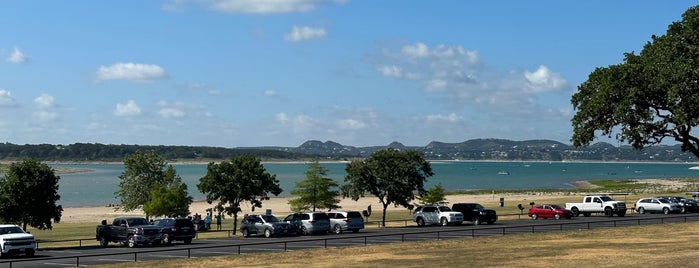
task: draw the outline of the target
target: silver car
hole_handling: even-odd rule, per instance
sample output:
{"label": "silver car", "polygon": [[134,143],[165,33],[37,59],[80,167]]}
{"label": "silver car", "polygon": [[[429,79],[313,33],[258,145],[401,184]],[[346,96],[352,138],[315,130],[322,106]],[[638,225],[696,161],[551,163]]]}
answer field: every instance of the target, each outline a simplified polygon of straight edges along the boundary
{"label": "silver car", "polygon": [[360,212],[356,211],[331,211],[326,213],[330,219],[330,223],[333,233],[339,234],[345,231],[351,231],[355,233],[364,228],[364,221]]}
{"label": "silver car", "polygon": [[261,235],[268,237],[284,235],[293,235],[297,234],[297,229],[289,223],[277,220],[279,219],[274,216],[270,215],[246,215],[241,224],[241,232],[244,238],[252,234]]}
{"label": "silver car", "polygon": [[661,213],[665,214],[674,213],[682,213],[683,208],[680,204],[676,203],[664,198],[640,198],[636,203],[635,208],[637,212],[641,214],[647,213]]}
{"label": "silver car", "polygon": [[296,213],[293,213],[285,217],[283,221],[287,222],[299,229],[301,234],[312,234],[316,233],[321,234],[325,234],[331,231],[329,216],[323,212],[300,212]]}

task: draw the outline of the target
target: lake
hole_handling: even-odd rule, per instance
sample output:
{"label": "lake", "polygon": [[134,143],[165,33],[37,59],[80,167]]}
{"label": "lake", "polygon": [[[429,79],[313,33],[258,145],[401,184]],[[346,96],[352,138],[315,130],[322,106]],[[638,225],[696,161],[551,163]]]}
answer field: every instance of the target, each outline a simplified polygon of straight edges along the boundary
{"label": "lake", "polygon": [[[635,163],[605,162],[598,163],[582,162],[504,162],[432,161],[432,167],[435,175],[427,179],[426,189],[440,183],[446,190],[505,189],[572,189],[571,182],[582,180],[601,180],[663,178],[699,178],[699,170],[688,169],[696,164],[689,163]],[[65,207],[98,206],[119,202],[113,195],[118,189],[119,180],[118,176],[125,170],[122,164],[51,164],[54,168],[75,168],[91,170],[87,172],[64,174],[60,174],[59,191],[61,198],[57,203]],[[288,196],[297,182],[304,179],[308,165],[303,163],[263,163],[266,170],[277,177],[283,190],[281,196]],[[200,178],[206,174],[206,164],[172,164],[188,187],[189,193],[197,200],[202,200],[205,196],[197,190],[196,186]],[[344,183],[346,163],[321,163],[328,171],[327,176],[340,184]]]}

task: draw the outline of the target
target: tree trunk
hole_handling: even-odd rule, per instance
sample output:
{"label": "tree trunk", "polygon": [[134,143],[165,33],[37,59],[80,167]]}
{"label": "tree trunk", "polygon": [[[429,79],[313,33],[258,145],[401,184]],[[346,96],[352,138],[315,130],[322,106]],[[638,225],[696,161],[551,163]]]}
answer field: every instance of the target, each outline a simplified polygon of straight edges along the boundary
{"label": "tree trunk", "polygon": [[233,216],[233,233],[234,237],[236,235],[237,227],[237,213],[234,213]]}

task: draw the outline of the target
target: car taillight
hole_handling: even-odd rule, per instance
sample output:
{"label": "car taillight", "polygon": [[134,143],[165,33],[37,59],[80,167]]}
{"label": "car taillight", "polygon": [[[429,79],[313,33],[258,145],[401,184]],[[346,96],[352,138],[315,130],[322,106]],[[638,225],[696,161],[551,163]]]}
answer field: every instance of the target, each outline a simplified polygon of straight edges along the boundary
{"label": "car taillight", "polygon": [[350,221],[352,220],[348,218],[344,220],[346,223],[352,222]]}

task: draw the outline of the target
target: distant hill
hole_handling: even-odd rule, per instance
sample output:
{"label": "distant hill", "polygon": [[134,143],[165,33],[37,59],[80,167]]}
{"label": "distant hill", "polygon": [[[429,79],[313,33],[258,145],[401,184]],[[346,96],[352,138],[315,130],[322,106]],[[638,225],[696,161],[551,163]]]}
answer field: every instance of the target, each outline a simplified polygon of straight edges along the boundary
{"label": "distant hill", "polygon": [[424,146],[408,146],[396,141],[384,146],[354,147],[330,141],[309,140],[297,147],[286,147],[272,146],[227,148],[219,147],[193,146],[111,145],[84,143],[79,143],[68,145],[52,145],[48,144],[30,145],[17,145],[9,143],[0,143],[0,161],[13,161],[29,157],[45,161],[70,161],[81,162],[94,161],[121,162],[124,157],[138,151],[154,151],[172,161],[217,161],[239,155],[254,155],[266,161],[295,161],[312,159],[329,160],[348,160],[368,157],[375,151],[390,147],[401,150],[415,150],[424,153],[426,159],[435,160],[490,160],[513,161],[657,161],[680,162],[696,162],[697,158],[692,153],[682,152],[680,145],[659,145],[640,150],[635,150],[629,146],[616,147],[608,143],[602,142],[579,148],[552,140],[536,140],[516,141],[501,139],[474,139],[456,143],[433,141]]}

